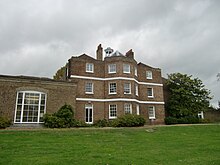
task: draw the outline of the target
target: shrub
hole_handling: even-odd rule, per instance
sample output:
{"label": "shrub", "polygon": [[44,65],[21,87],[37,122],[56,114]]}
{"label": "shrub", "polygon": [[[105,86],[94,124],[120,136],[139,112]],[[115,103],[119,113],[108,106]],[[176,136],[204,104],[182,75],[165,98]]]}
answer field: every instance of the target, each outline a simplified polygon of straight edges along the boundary
{"label": "shrub", "polygon": [[0,129],[3,129],[10,126],[11,125],[11,121],[9,119],[2,117],[0,117]]}
{"label": "shrub", "polygon": [[165,124],[170,125],[174,124],[178,124],[177,118],[173,117],[167,117],[164,119],[165,123]]}
{"label": "shrub", "polygon": [[178,118],[172,117],[166,117],[165,120],[165,124],[169,125],[176,124],[191,124],[200,123],[203,121],[196,116],[187,116],[185,117]]}
{"label": "shrub", "polygon": [[108,120],[104,119],[100,120],[98,120],[94,125],[94,126],[101,127],[106,127],[110,126],[110,124]]}
{"label": "shrub", "polygon": [[45,114],[44,117],[44,124],[46,127],[53,128],[68,128],[73,126],[75,121],[74,122],[73,116],[74,114],[71,106],[65,104],[65,105],[61,107],[58,111],[53,114]]}
{"label": "shrub", "polygon": [[83,121],[77,120],[74,121],[72,126],[75,127],[89,127],[93,125],[88,124]]}
{"label": "shrub", "polygon": [[123,116],[116,119],[111,122],[111,125],[114,127],[133,127],[142,126],[144,125],[146,121],[145,120],[142,116],[130,114],[127,114]]}

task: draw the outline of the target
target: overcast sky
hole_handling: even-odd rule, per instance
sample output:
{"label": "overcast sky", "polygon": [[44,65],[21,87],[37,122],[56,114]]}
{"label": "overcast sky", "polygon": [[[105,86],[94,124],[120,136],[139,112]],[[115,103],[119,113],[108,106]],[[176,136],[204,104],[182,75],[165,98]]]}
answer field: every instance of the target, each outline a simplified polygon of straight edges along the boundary
{"label": "overcast sky", "polygon": [[101,43],[104,49],[110,46],[115,50],[119,50],[123,54],[132,48],[135,53],[135,57],[138,62],[142,62],[151,66],[161,68],[164,76],[170,73],[179,72],[188,74],[201,79],[214,96],[212,103],[217,106],[217,100],[220,100],[220,82],[217,82],[216,74],[220,72],[220,0],[107,0],[17,0],[0,0],[0,74],[15,75],[25,75],[47,77],[52,77],[56,70],[65,64],[72,55],[80,55],[85,53],[94,57],[97,46]]}

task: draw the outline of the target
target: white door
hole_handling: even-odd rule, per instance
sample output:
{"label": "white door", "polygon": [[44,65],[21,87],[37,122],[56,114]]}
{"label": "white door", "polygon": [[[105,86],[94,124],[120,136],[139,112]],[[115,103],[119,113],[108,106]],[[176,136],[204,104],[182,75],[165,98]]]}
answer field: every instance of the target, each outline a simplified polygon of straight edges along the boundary
{"label": "white door", "polygon": [[86,105],[85,110],[85,122],[88,124],[92,124],[93,122],[93,109],[92,105]]}

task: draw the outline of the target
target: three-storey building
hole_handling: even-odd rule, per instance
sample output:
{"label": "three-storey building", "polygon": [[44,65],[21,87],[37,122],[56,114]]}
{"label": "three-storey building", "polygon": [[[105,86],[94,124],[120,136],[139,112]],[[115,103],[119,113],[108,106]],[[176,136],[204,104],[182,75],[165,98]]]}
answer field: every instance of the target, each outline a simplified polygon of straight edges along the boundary
{"label": "three-storey building", "polygon": [[114,52],[110,47],[104,50],[106,54],[103,60],[103,48],[99,44],[96,54],[96,59],[93,58],[85,54],[69,59],[67,66],[67,79],[71,80],[77,83],[76,96],[75,117],[86,122],[91,124],[100,119],[106,119],[111,120],[128,113],[133,114],[142,115],[149,123],[160,124],[164,122],[165,113],[164,106],[163,89],[161,73],[161,69],[151,67],[142,63],[138,63],[134,58],[134,53],[131,49],[124,55],[117,51]]}

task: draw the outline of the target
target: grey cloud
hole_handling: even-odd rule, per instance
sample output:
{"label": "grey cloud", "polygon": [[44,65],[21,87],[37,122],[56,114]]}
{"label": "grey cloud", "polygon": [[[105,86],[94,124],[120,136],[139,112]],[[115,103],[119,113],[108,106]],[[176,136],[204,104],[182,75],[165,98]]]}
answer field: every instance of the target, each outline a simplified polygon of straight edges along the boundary
{"label": "grey cloud", "polygon": [[176,72],[181,72],[193,75],[202,79],[215,97],[212,103],[216,103],[220,96],[219,84],[215,75],[219,72],[220,32],[219,28],[220,24],[220,2],[217,0],[196,0],[192,1],[170,0],[139,0],[135,1],[131,0],[114,0],[110,1],[100,0],[54,0],[45,0],[40,3],[36,0],[0,0],[0,74],[21,74],[51,77],[59,67],[63,66],[72,55],[78,55],[84,53],[95,55],[96,47],[98,44],[102,43],[104,47],[110,46],[124,53],[132,48],[135,53],[137,61],[141,61],[150,65],[161,68],[165,77],[167,73]]}

